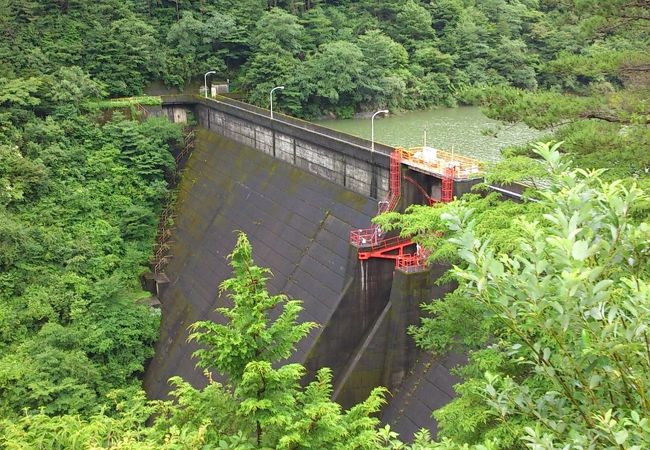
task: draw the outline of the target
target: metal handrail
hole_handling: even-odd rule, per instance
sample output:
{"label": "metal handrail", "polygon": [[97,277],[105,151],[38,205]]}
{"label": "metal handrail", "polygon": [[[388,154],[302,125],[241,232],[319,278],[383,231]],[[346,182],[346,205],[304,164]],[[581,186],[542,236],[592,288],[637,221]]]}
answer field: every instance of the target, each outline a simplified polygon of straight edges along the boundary
{"label": "metal handrail", "polygon": [[415,147],[402,151],[402,160],[405,164],[439,175],[444,175],[445,169],[452,167],[456,168],[455,179],[469,179],[481,176],[483,163],[476,159],[436,149],[436,156],[435,160],[427,159],[416,155],[425,149],[422,147]]}

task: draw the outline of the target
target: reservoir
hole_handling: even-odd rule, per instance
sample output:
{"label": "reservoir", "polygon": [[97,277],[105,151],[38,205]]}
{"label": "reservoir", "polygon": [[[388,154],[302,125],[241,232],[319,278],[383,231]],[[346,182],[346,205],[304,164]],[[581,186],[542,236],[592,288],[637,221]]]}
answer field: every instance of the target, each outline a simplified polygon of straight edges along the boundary
{"label": "reservoir", "polygon": [[[454,150],[461,154],[485,161],[495,162],[501,159],[501,149],[514,145],[522,145],[543,137],[545,133],[528,127],[523,124],[503,125],[499,122],[486,117],[478,107],[460,107],[456,108],[443,108],[426,111],[417,111],[392,114],[386,118],[377,116],[374,121],[375,141],[392,146],[414,147],[423,145],[423,134],[426,129],[428,146],[449,151]],[[371,139],[371,119],[320,120],[315,122],[320,125],[367,139]],[[496,137],[486,131],[497,130]]]}

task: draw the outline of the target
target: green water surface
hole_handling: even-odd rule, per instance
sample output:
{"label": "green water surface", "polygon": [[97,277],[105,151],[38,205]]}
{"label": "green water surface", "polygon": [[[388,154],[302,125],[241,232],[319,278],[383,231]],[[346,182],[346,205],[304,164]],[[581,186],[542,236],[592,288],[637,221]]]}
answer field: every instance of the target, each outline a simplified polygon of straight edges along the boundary
{"label": "green water surface", "polygon": [[[542,137],[544,133],[527,127],[522,124],[504,126],[484,116],[478,107],[459,107],[457,108],[444,108],[428,111],[420,111],[392,114],[388,118],[375,117],[375,140],[391,146],[413,147],[422,146],[424,129],[427,133],[427,146],[450,151],[453,149],[459,153],[485,161],[498,161],[501,157],[501,149],[511,145],[524,144]],[[327,120],[315,121],[320,125],[368,139],[371,137],[371,119],[347,119],[345,120]],[[483,131],[487,129],[498,130],[497,137],[486,135]]]}

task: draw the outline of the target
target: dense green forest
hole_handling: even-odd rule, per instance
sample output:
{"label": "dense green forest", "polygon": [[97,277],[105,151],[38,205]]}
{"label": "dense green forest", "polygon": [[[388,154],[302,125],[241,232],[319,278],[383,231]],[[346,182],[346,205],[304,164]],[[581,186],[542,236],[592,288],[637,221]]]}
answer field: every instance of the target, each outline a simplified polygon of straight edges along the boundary
{"label": "dense green forest", "polygon": [[270,87],[284,85],[288,88],[279,96],[278,105],[290,113],[310,117],[330,112],[342,116],[380,106],[409,109],[456,104],[464,87],[476,85],[505,85],[528,90],[540,89],[584,95],[610,93],[648,70],[648,4],[643,0],[592,1],[562,0],[451,0],[421,1],[409,0],[311,1],[221,0],[74,1],[3,0],[0,4],[0,31],[4,38],[0,44],[0,77],[28,77],[54,73],[60,66],[79,66],[95,80],[104,83],[110,96],[141,94],[147,83],[160,80],[177,87],[214,69],[222,80],[227,78],[255,104],[266,105]]}
{"label": "dense green forest", "polygon": [[[650,319],[648,193],[650,185],[650,5],[647,0],[394,0],[378,1],[150,0],[144,1],[0,0],[0,418],[0,446],[11,449],[100,448],[384,448],[388,449],[649,448],[650,351],[647,324]],[[435,413],[442,431],[435,444],[424,432],[409,446],[373,418],[384,400],[381,388],[348,412],[329,400],[332,375],[324,368],[310,385],[301,386],[302,366],[280,364],[312,324],[295,324],[300,302],[269,295],[263,287],[269,273],[253,264],[250,246],[243,235],[230,258],[234,276],[222,283],[236,307],[222,311],[229,325],[196,324],[193,338],[210,345],[197,357],[202,366],[229,374],[231,383],[197,390],[176,378],[175,403],[146,401],[138,379],[158,334],[159,317],[136,301],[144,296],[137,279],[151,256],[160,212],[170,195],[175,149],[182,144],[182,129],[161,119],[139,120],[135,111],[98,112],[98,99],[140,94],[151,81],[179,88],[213,68],[251,102],[265,106],[271,86],[286,85],[277,98],[278,108],[300,117],[349,116],[381,106],[392,110],[480,104],[489,116],[507,123],[522,121],[564,144],[507,149],[508,158],[491,172],[490,181],[541,181],[548,191],[531,189],[529,203],[502,202],[494,195],[472,195],[443,208],[418,208],[380,218],[383,228],[397,227],[432,250],[432,259],[457,264],[449,275],[460,287],[444,301],[424,306],[430,316],[410,332],[420,346],[440,353],[458,345],[472,350],[455,401]],[[273,321],[252,303],[285,310],[282,321]],[[481,326],[457,328],[469,317]]]}
{"label": "dense green forest", "polygon": [[182,138],[181,129],[165,120],[153,119],[139,124],[116,112],[110,121],[100,124],[95,115],[79,109],[86,97],[101,95],[101,88],[78,68],[61,68],[52,74],[29,79],[0,80],[0,338],[0,414],[7,419],[41,407],[48,414],[77,412],[87,414],[97,410],[104,395],[116,388],[140,388],[135,375],[140,372],[157,336],[158,318],[133,301],[142,296],[137,276],[147,264],[162,204],[168,195],[167,179],[175,169],[170,145]]}
{"label": "dense green forest", "polygon": [[[230,79],[233,87],[254,104],[268,106],[268,91],[274,86],[287,86],[277,95],[276,106],[289,114],[309,118],[326,115],[344,117],[381,107],[394,111],[461,104],[483,104],[489,116],[507,122],[522,121],[535,128],[549,130],[581,167],[608,167],[612,176],[646,176],[650,166],[648,121],[650,96],[650,5],[647,0],[442,0],[426,1],[404,0],[307,0],[303,1],[227,0],[68,1],[2,0],[0,6],[0,77],[37,81],[38,76],[54,74],[60,67],[78,66],[112,96],[140,95],[149,83],[162,81],[169,86],[181,88],[210,70],[217,70],[216,78]],[[525,148],[509,150],[509,155],[531,155]]]}

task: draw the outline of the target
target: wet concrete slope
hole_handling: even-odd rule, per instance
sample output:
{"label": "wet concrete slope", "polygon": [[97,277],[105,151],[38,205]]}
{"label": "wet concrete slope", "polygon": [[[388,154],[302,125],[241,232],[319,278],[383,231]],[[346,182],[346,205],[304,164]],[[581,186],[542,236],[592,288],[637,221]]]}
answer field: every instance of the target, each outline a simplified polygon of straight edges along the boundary
{"label": "wet concrete slope", "polygon": [[[196,347],[187,343],[187,326],[198,320],[221,320],[216,314],[218,284],[231,274],[226,257],[234,247],[237,229],[247,233],[253,246],[255,263],[271,269],[275,277],[270,281],[270,290],[303,300],[305,309],[300,320],[312,320],[321,324],[328,323],[346,286],[346,265],[349,259],[348,232],[353,227],[367,226],[376,209],[376,202],[262,153],[202,129],[197,134],[197,146],[188,162],[180,185],[172,259],[166,270],[170,282],[162,295],[163,321],[154,359],[150,363],[145,378],[145,386],[151,398],[162,398],[170,391],[166,380],[178,374],[196,386],[204,386],[206,379],[190,356]],[[318,338],[321,328],[304,340],[295,359],[302,362]]]}
{"label": "wet concrete slope", "polygon": [[410,441],[418,430],[426,427],[435,438],[438,430],[437,422],[432,417],[432,412],[449,403],[455,396],[453,386],[461,381],[453,373],[453,369],[468,362],[466,356],[460,353],[453,353],[442,356],[436,356],[426,353],[422,353],[409,374],[402,383],[399,389],[393,392],[393,396],[383,412],[382,417],[382,422],[390,425],[392,429],[398,432],[403,440]]}

